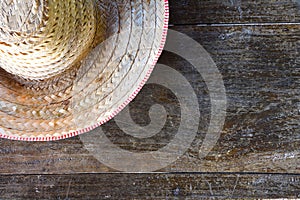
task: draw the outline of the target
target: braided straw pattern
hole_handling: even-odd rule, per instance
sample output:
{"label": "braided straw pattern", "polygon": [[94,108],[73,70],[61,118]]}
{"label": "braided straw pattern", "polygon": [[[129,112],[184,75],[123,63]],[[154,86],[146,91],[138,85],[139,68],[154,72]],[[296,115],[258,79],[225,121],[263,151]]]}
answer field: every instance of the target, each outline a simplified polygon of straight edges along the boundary
{"label": "braided straw pattern", "polygon": [[[10,41],[14,41],[15,37],[19,37],[20,33],[24,35],[30,35],[37,30],[45,26],[45,20],[43,20],[43,15],[48,15],[48,11],[44,1],[39,0],[31,1],[27,1],[29,0],[19,2],[15,0],[2,0],[0,3],[1,12],[0,13],[0,26],[1,28],[0,33],[0,37]],[[6,34],[9,32],[14,32],[15,34]]]}
{"label": "braided straw pattern", "polygon": [[[97,18],[95,30],[101,33],[95,35],[91,43],[94,48],[81,62],[69,67],[63,72],[41,81],[23,79],[10,74],[0,68],[0,136],[12,139],[28,140],[33,141],[62,139],[86,132],[102,124],[110,119],[129,103],[134,97],[148,78],[161,52],[165,39],[168,17],[168,11],[167,1],[155,0],[118,0],[114,1],[98,0],[94,5],[94,14]],[[31,25],[28,30],[34,31],[40,27]],[[44,6],[51,1],[44,1]],[[100,43],[105,37],[105,42]]]}
{"label": "braided straw pattern", "polygon": [[94,4],[92,0],[62,0],[26,1],[5,0],[0,2],[1,6],[0,22],[2,20],[3,27],[0,33],[0,64],[2,68],[11,73],[30,79],[46,79],[63,71],[82,58],[89,49],[94,38],[95,32],[95,22]]}

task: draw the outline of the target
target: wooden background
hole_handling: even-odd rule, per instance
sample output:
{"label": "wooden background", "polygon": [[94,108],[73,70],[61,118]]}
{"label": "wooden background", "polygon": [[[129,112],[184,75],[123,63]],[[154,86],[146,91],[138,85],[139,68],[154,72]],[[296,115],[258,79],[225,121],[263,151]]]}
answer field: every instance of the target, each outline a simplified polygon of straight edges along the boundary
{"label": "wooden background", "polygon": [[[102,164],[85,149],[81,140],[77,137],[62,141],[42,143],[30,143],[0,139],[0,199],[118,199],[125,198],[146,199],[158,199],[187,197],[193,199],[214,197],[223,198],[278,198],[283,197],[300,198],[300,60],[299,56],[300,40],[300,0],[294,0],[179,0],[170,0],[170,28],[186,34],[200,43],[210,54],[222,75],[224,80],[228,101],[227,115],[225,125],[217,144],[206,158],[200,160],[197,156],[198,144],[202,140],[207,128],[210,107],[208,90],[200,74],[185,60],[169,52],[164,52],[159,62],[174,68],[188,79],[199,99],[201,118],[197,136],[191,148],[177,161],[164,169],[154,173],[120,173]],[[106,134],[115,144],[125,149],[135,151],[153,151],[167,144],[175,130],[180,120],[180,111],[175,95],[165,88],[148,84],[130,106],[132,116],[136,123],[142,125],[149,123],[148,110],[153,103],[159,103],[167,107],[169,112],[168,124],[160,135],[149,140],[137,141],[129,137],[119,129],[113,120],[102,127]]]}

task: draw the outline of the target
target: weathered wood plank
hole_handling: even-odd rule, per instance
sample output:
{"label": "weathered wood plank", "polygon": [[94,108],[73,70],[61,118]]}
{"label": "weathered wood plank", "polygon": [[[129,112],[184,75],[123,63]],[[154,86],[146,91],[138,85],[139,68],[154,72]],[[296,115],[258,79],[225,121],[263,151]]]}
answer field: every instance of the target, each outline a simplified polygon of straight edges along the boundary
{"label": "weathered wood plank", "polygon": [[265,23],[300,22],[300,4],[299,0],[274,0],[270,1],[258,0],[222,0],[224,1],[216,0],[170,0],[170,24],[188,24],[211,23]]}
{"label": "weathered wood plank", "polygon": [[[189,151],[184,154],[178,161],[161,171],[232,172],[265,172],[300,173],[300,134],[300,89],[299,44],[300,38],[299,25],[281,25],[279,26],[180,26],[172,28],[187,34],[199,42],[211,55],[223,77],[225,84],[228,101],[228,106],[225,126],[217,144],[207,157],[203,159],[198,159],[198,150],[207,130],[210,114],[210,107],[209,92],[202,77],[191,65],[181,58],[170,53],[164,53],[159,61],[175,69],[188,79],[198,97],[201,114],[201,118],[197,136]],[[62,141],[42,143],[30,143],[4,140],[0,140],[0,174],[65,174],[115,171],[102,164],[85,149],[81,140],[78,137]],[[113,121],[103,126],[104,132],[114,143],[123,148],[137,152],[157,150],[167,144],[174,137],[180,123],[180,106],[176,97],[172,92],[156,85],[147,85],[131,105],[131,111],[133,118],[138,124],[145,125],[150,122],[148,115],[148,110],[155,102],[164,105],[169,113],[167,124],[158,136],[144,140],[137,140],[123,133]],[[97,146],[97,141],[93,144]]]}
{"label": "weathered wood plank", "polygon": [[270,175],[258,174],[79,174],[77,175],[33,175],[11,176],[0,176],[0,198],[3,199],[169,199],[179,199],[184,197],[189,199],[210,198],[300,198],[300,175],[282,175],[274,174]]}

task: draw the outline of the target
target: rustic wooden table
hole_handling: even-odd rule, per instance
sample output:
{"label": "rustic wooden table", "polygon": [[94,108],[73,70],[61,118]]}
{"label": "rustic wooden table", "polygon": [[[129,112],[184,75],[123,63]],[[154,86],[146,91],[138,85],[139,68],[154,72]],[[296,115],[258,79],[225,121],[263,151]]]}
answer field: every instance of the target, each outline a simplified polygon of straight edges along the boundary
{"label": "rustic wooden table", "polygon": [[[183,33],[197,41],[210,55],[223,78],[226,91],[227,106],[225,123],[217,142],[205,158],[199,158],[199,150],[208,130],[212,104],[209,89],[201,73],[185,59],[171,52],[164,52],[159,62],[173,68],[187,79],[198,98],[200,117],[198,130],[193,141],[187,150],[176,161],[153,173],[121,173],[114,168],[100,162],[98,157],[106,154],[97,150],[97,140],[93,141],[83,140],[79,137],[56,142],[34,143],[4,140],[0,140],[0,155],[1,159],[0,170],[0,199],[128,199],[181,198],[186,197],[194,199],[214,197],[219,198],[279,198],[283,197],[300,198],[300,60],[299,56],[300,40],[300,0],[294,0],[177,0],[170,0],[170,29]],[[89,134],[96,134],[102,131],[114,144],[125,150],[137,153],[154,152],[167,145],[175,136],[181,121],[181,110],[179,100],[171,90],[158,84],[147,84],[138,96],[130,105],[130,113],[136,124],[144,126],[150,123],[148,112],[150,107],[155,104],[161,104],[166,108],[167,116],[164,128],[156,135],[150,138],[142,139],[134,138],[119,128],[115,120],[113,120]]]}

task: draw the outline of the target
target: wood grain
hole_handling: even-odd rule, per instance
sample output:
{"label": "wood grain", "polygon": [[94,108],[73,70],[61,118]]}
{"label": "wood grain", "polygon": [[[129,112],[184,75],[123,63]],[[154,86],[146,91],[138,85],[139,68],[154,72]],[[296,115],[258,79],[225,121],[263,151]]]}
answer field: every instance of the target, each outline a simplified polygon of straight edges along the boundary
{"label": "wood grain", "polygon": [[24,175],[11,177],[5,176],[0,178],[0,192],[2,199],[179,199],[186,198],[190,199],[211,198],[300,198],[300,180],[299,176],[292,175],[264,174],[80,174],[78,175]]}
{"label": "wood grain", "polygon": [[169,2],[170,6],[170,23],[175,25],[184,24],[194,24],[194,25],[202,23],[206,24],[217,23],[284,23],[289,22],[291,23],[300,22],[300,4],[299,0],[274,0],[270,1],[258,0],[226,0],[222,1],[218,0],[172,0]]}

